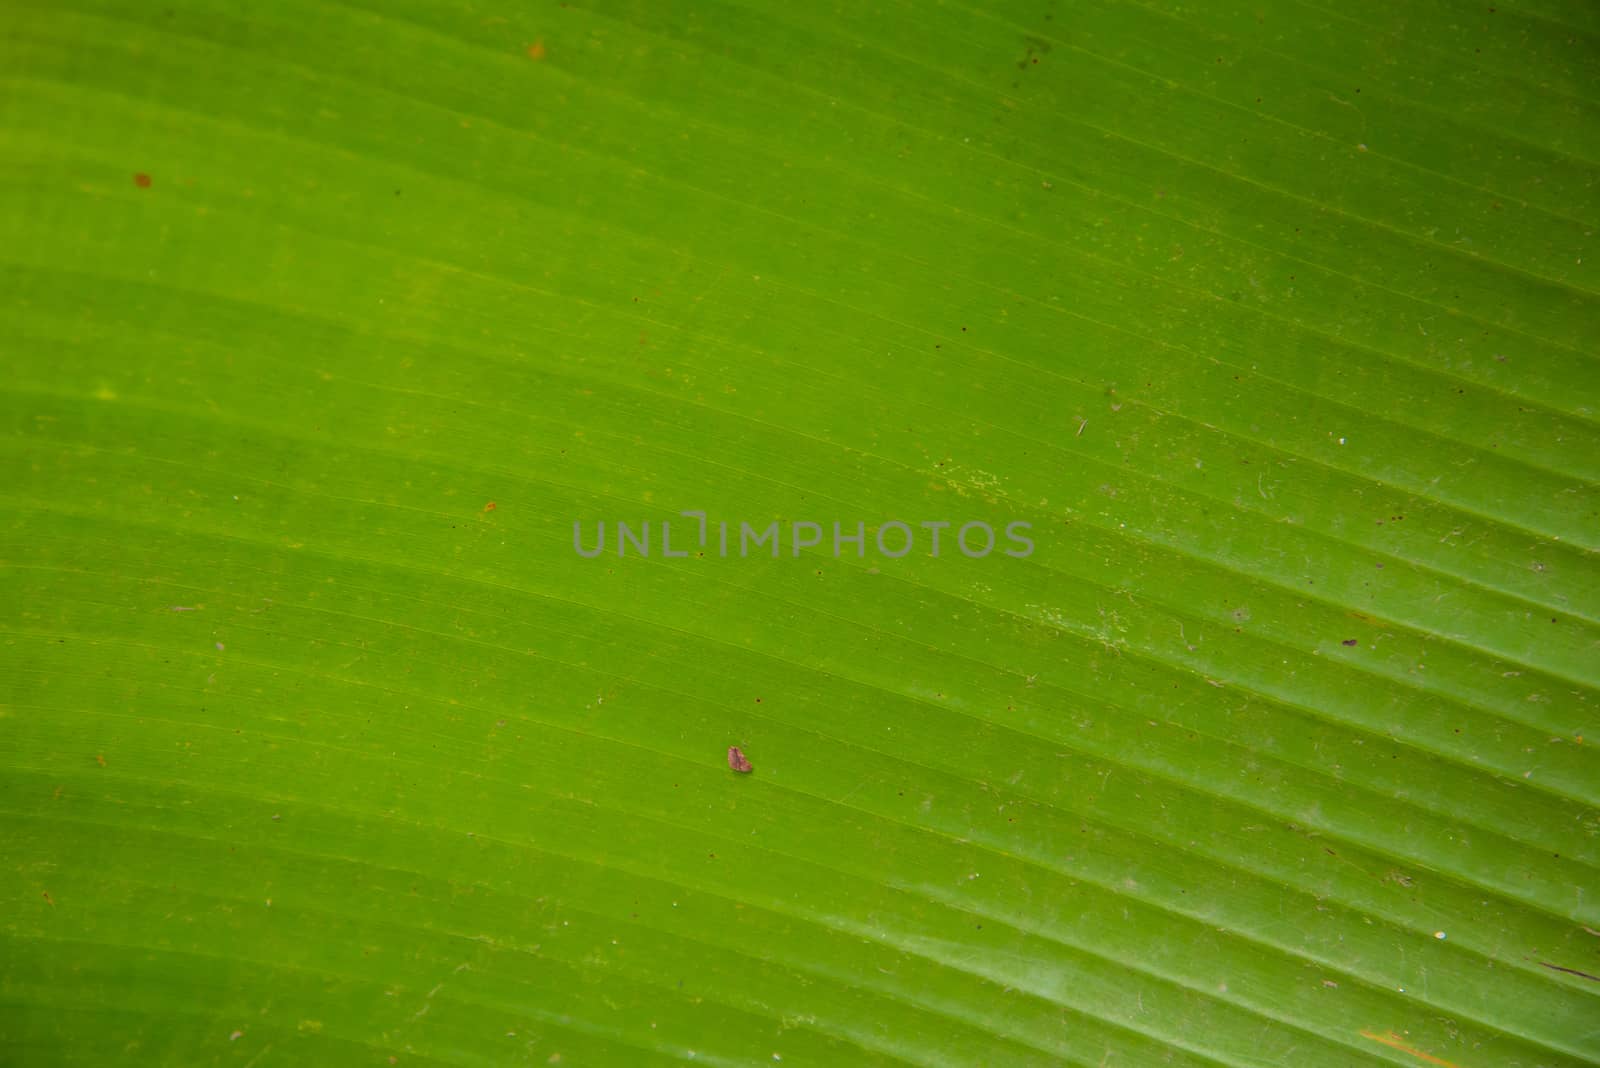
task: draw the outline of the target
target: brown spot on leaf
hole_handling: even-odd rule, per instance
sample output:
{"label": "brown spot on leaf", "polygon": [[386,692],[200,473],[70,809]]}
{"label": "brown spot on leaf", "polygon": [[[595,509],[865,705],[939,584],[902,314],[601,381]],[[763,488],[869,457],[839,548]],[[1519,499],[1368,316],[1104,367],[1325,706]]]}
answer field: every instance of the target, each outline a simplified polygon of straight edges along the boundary
{"label": "brown spot on leaf", "polygon": [[542,39],[536,41],[527,47],[527,53],[528,57],[535,61],[542,61],[546,56],[546,49]]}
{"label": "brown spot on leaf", "polygon": [[140,188],[149,188],[152,183],[151,177],[147,174],[141,172],[134,175],[134,183]]}
{"label": "brown spot on leaf", "polygon": [[727,759],[729,767],[734,771],[740,773],[750,773],[754,767],[739,747],[730,745],[727,752]]}

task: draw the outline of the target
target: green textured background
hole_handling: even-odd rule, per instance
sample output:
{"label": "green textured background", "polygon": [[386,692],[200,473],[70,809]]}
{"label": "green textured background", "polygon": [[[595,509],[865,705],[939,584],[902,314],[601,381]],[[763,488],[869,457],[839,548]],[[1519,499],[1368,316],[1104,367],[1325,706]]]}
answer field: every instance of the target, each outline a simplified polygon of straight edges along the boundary
{"label": "green textured background", "polygon": [[[4,1065],[621,1065],[1568,1066],[1600,1062],[1600,623],[1595,228],[1600,219],[1600,5],[1449,0],[781,3],[11,0],[0,9],[0,1055]],[[729,520],[1032,522],[1033,557],[577,558],[572,520],[669,520],[682,508]],[[727,745],[742,744],[756,773],[730,772]]]}

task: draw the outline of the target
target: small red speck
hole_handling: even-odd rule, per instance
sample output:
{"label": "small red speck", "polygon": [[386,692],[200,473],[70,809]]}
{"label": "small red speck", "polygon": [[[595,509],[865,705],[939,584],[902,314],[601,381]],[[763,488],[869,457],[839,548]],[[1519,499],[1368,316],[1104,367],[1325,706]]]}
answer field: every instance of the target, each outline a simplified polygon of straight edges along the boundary
{"label": "small red speck", "polygon": [[542,40],[537,40],[527,48],[527,53],[529,58],[535,61],[542,61],[546,56],[546,49]]}
{"label": "small red speck", "polygon": [[727,755],[729,767],[737,773],[748,773],[753,770],[753,766],[738,746],[730,746]]}
{"label": "small red speck", "polygon": [[151,185],[151,179],[149,175],[141,172],[134,175],[134,182],[140,188],[149,188]]}
{"label": "small red speck", "polygon": [[483,510],[485,512],[491,512],[496,510],[497,506],[496,502],[491,500],[492,501],[487,502]]}

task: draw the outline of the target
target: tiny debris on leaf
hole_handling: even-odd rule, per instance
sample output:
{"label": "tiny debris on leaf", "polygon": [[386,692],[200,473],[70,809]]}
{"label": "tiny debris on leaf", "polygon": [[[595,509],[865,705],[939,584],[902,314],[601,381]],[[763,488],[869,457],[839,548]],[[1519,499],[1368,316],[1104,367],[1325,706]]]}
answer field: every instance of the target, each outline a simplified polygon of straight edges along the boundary
{"label": "tiny debris on leaf", "polygon": [[149,175],[143,172],[134,174],[134,183],[140,188],[150,188],[152,181]]}
{"label": "tiny debris on leaf", "polygon": [[1348,647],[1355,647],[1358,643],[1358,639],[1349,639],[1343,640],[1341,644]]}
{"label": "tiny debris on leaf", "polygon": [[727,754],[728,765],[734,771],[740,773],[750,773],[753,769],[753,765],[738,746],[729,746]]}

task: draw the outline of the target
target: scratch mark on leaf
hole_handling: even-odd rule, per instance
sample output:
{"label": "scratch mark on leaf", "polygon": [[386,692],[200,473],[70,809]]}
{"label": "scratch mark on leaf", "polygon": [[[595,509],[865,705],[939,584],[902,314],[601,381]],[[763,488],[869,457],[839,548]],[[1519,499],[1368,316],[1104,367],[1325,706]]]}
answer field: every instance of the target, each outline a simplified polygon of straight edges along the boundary
{"label": "scratch mark on leaf", "polygon": [[1432,1055],[1407,1045],[1402,1038],[1391,1031],[1382,1034],[1361,1030],[1361,1036],[1408,1054],[1430,1064],[1441,1066],[1445,1068],[1461,1068],[1453,1062]]}

